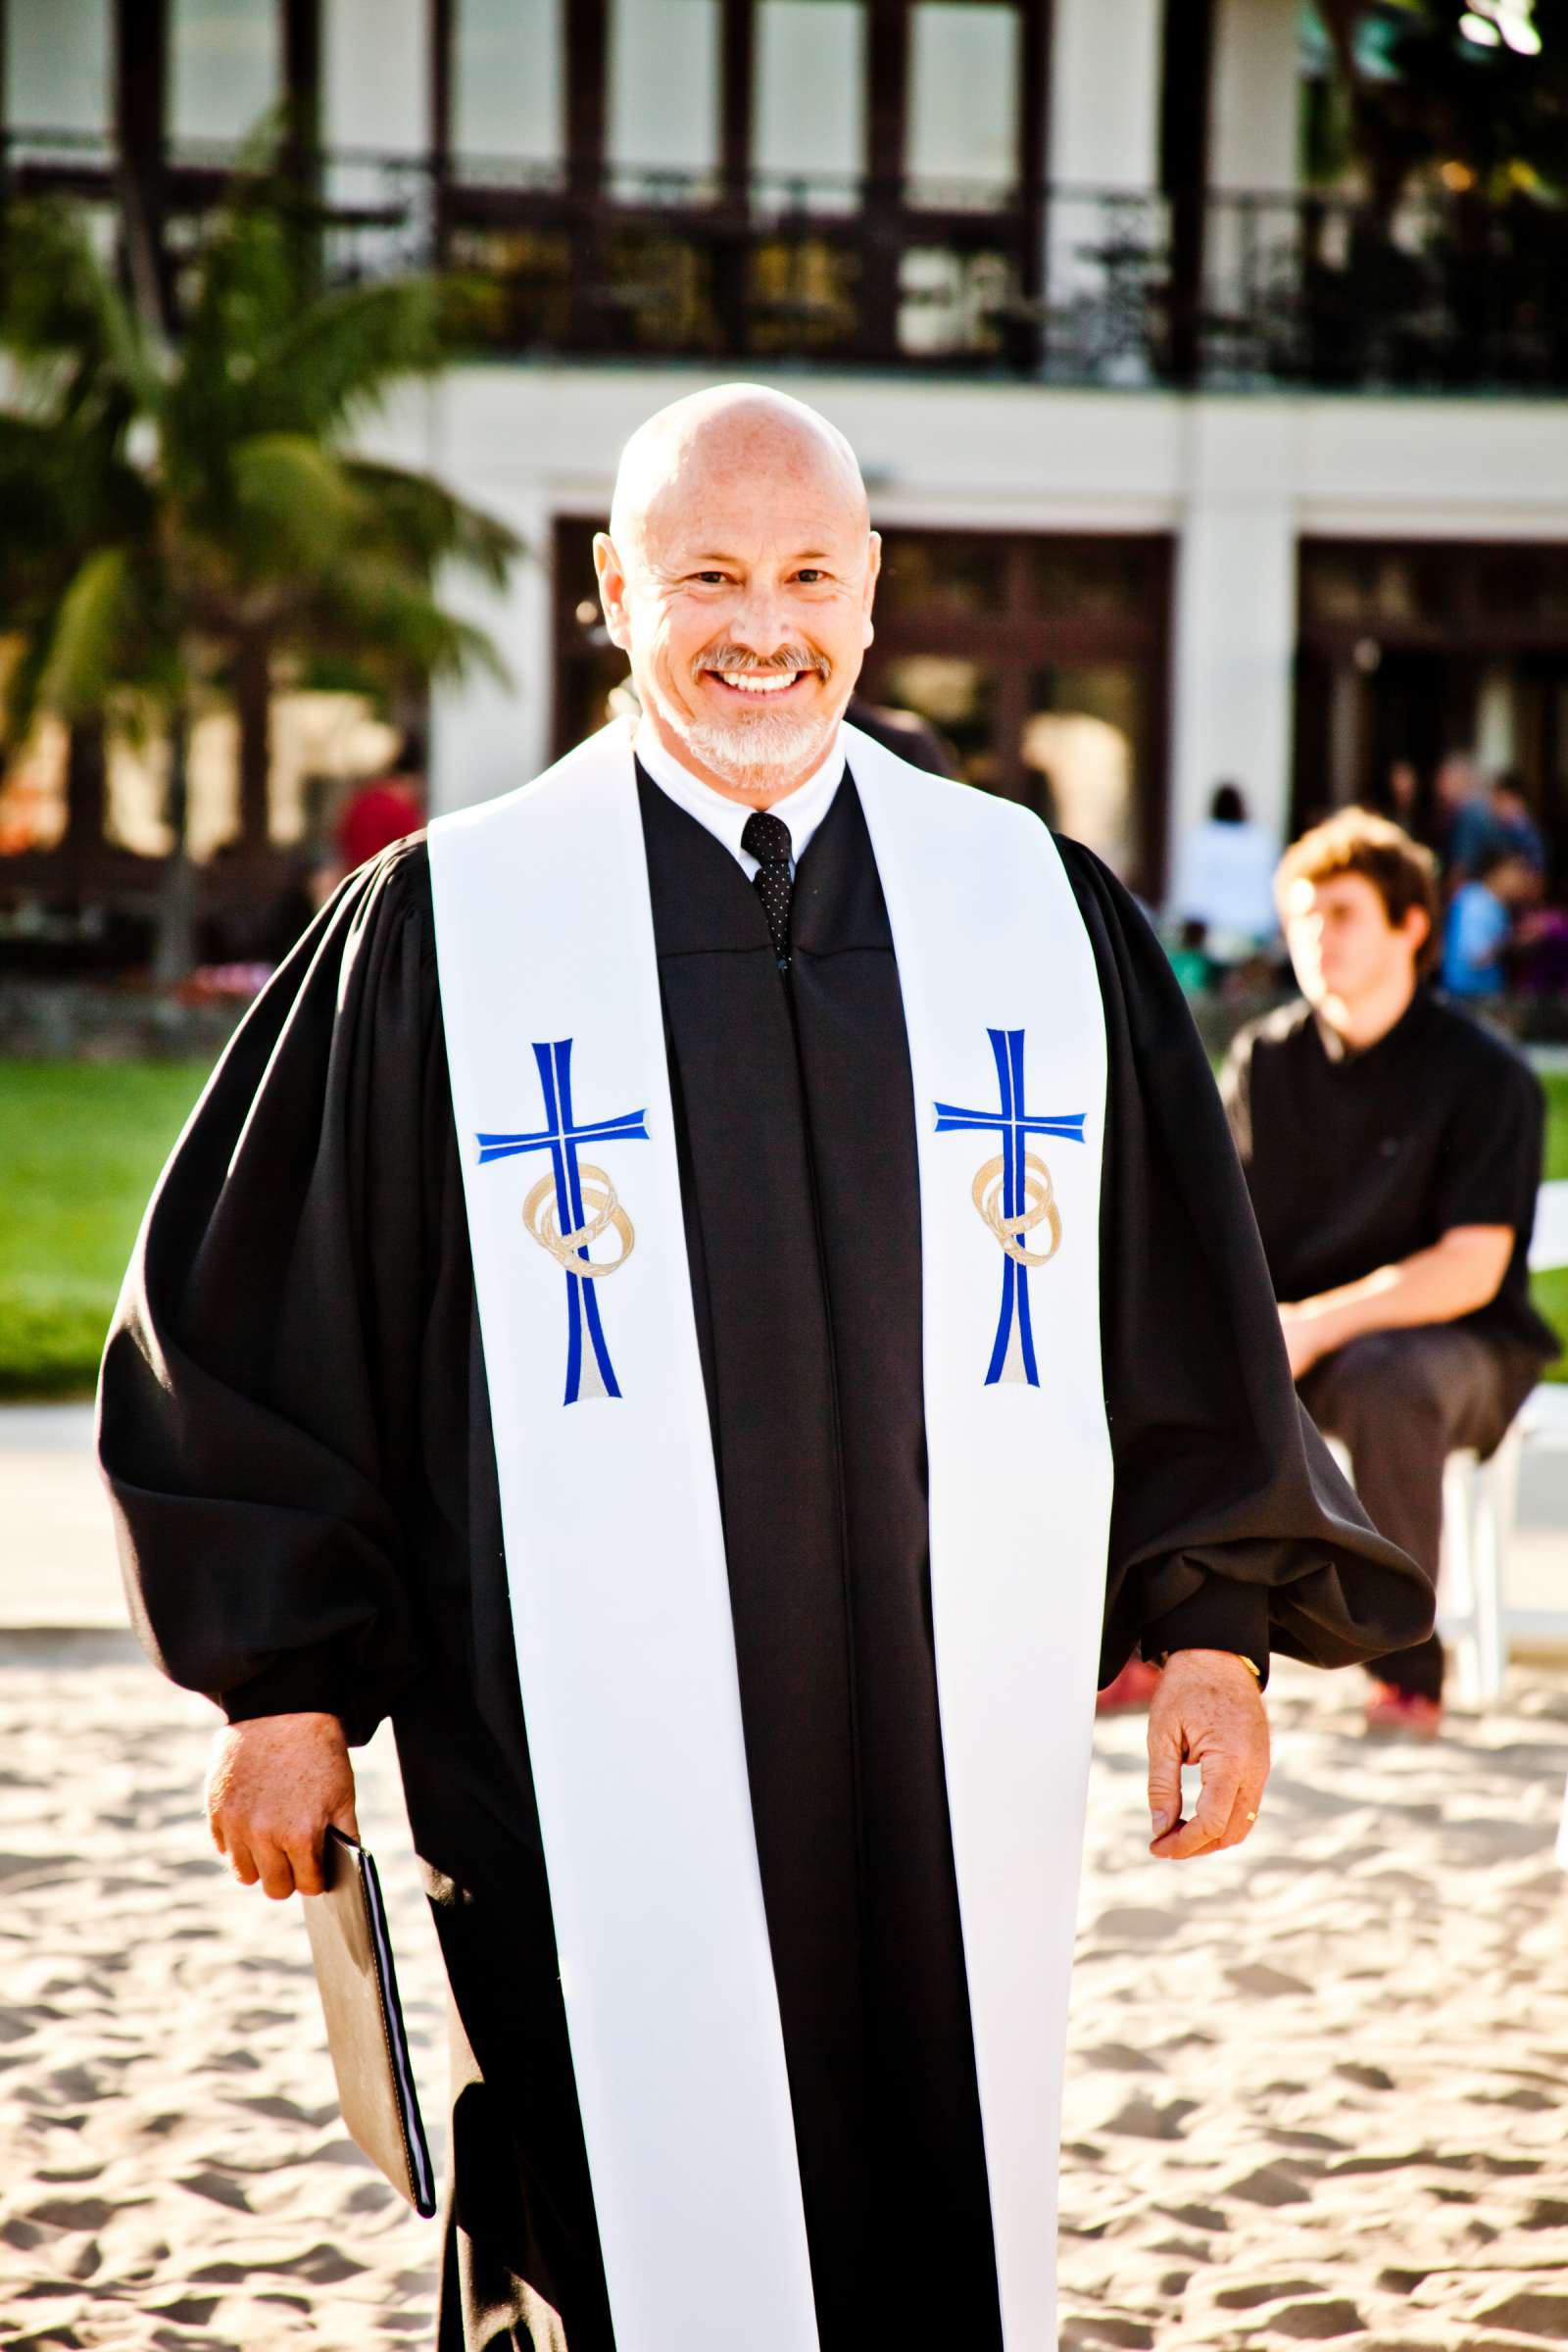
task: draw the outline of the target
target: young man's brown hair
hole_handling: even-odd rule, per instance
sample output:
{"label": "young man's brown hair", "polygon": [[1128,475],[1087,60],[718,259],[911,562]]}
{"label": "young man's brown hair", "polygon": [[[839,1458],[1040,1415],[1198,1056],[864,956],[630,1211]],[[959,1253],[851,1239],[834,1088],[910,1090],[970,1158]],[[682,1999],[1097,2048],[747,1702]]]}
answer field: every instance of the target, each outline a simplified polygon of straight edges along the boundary
{"label": "young man's brown hair", "polygon": [[1378,892],[1391,926],[1398,927],[1412,906],[1426,911],[1429,933],[1416,957],[1417,972],[1424,976],[1436,966],[1441,950],[1441,900],[1438,862],[1432,852],[1411,838],[1400,826],[1371,810],[1352,806],[1340,810],[1305,833],[1288,848],[1275,872],[1275,897],[1283,915],[1291,886],[1301,880],[1316,885],[1348,872],[1364,876]]}

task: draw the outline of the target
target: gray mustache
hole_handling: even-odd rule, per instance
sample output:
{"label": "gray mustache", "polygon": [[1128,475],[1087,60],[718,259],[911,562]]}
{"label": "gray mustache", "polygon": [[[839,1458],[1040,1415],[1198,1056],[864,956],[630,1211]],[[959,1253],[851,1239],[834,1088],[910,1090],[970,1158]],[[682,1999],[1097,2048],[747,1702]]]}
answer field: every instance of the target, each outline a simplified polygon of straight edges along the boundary
{"label": "gray mustache", "polygon": [[704,658],[693,665],[695,675],[709,670],[724,674],[769,674],[779,671],[813,671],[824,677],[828,674],[828,665],[821,658],[803,649],[791,649],[783,655],[763,662],[738,655],[721,654]]}

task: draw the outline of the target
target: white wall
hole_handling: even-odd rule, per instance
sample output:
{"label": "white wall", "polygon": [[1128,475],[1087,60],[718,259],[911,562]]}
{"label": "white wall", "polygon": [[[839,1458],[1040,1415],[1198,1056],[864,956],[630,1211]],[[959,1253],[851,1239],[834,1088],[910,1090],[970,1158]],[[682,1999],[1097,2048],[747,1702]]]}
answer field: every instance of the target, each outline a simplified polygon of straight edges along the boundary
{"label": "white wall", "polygon": [[550,762],[553,688],[549,653],[555,634],[550,565],[552,514],[541,496],[495,489],[458,478],[457,484],[512,524],[526,548],[506,592],[499,596],[471,580],[452,579],[446,591],[450,605],[487,631],[512,676],[510,686],[482,673],[458,686],[438,686],[431,700],[430,797],[434,814],[471,805],[532,779]]}

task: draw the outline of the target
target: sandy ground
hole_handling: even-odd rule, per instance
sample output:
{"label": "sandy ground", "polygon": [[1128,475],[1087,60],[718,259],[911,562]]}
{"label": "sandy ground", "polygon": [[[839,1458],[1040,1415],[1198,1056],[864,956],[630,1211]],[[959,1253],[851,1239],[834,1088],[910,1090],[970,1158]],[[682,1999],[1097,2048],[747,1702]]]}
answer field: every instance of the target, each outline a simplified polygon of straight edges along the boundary
{"label": "sandy ground", "polygon": [[[298,1901],[274,1905],[231,1882],[207,1841],[199,1790],[215,1718],[205,1703],[169,1688],[139,1662],[128,1635],[0,1636],[0,2346],[212,2348],[244,2352],[309,2343],[338,2352],[433,2340],[435,2224],[416,2219],[344,2135]],[[408,1847],[390,1744],[380,1737],[363,1760],[361,1824],[382,1865],[408,2023],[430,2126],[442,2125],[446,2076],[444,1984]]]}
{"label": "sandy ground", "polygon": [[1062,2223],[1063,2343],[1210,2352],[1315,2340],[1463,2352],[1568,2338],[1568,1884],[1552,1858],[1568,1750],[1568,1675],[1514,1677],[1501,1705],[1430,1745],[1370,1741],[1361,1730],[1359,1677],[1279,1669],[1270,1698],[1277,1760],[1262,1819],[1244,1849],[1181,1867],[1135,1859],[1130,1838],[1142,1792],[1142,1727],[1122,1719],[1099,1736],[1073,2010]]}
{"label": "sandy ground", "polygon": [[[1259,1829],[1239,1853],[1177,1869],[1146,1857],[1141,1718],[1102,1723],[1097,1738],[1071,2038],[1061,2240],[1063,2345],[1216,2352],[1316,2341],[1446,2352],[1568,2342],[1568,1884],[1552,1856],[1568,1752],[1568,1670],[1516,1667],[1503,1703],[1427,1747],[1368,1741],[1360,1729],[1358,1678],[1280,1669],[1271,1695],[1277,1765]],[[80,1409],[0,1413],[0,2352],[35,2346],[246,2352],[308,2344],[339,2352],[431,2341],[437,2226],[416,2220],[342,2133],[299,1910],[235,1887],[208,1847],[198,1795],[214,1715],[145,1668],[127,1635]],[[384,1736],[360,1757],[360,1819],[381,1866],[427,2120],[440,2167],[446,2074],[443,1984]],[[1528,1469],[1516,1605],[1555,1605],[1565,1583],[1568,1448]]]}
{"label": "sandy ground", "polygon": [[[1118,1719],[1099,1733],[1073,2016],[1062,2239],[1063,2343],[1214,2351],[1323,2339],[1360,2346],[1497,2347],[1568,2340],[1568,1886],[1551,1858],[1568,1750],[1568,1676],[1517,1677],[1502,1707],[1428,1748],[1370,1743],[1360,1732],[1355,1679],[1284,1671],[1272,1698],[1278,1760],[1263,1822],[1238,1854],[1178,1869],[1143,1855],[1142,1722]],[[206,1846],[197,1794],[212,1719],[202,1703],[166,1689],[114,1635],[5,1635],[0,1647],[0,2346],[222,2348],[423,2346],[431,2335],[435,2229],[404,2208],[341,2132],[299,1911],[233,1887]],[[445,2068],[442,1981],[406,1846],[391,1754],[378,1741],[362,1761],[362,1820],[382,1860],[416,2054],[439,2157]]]}

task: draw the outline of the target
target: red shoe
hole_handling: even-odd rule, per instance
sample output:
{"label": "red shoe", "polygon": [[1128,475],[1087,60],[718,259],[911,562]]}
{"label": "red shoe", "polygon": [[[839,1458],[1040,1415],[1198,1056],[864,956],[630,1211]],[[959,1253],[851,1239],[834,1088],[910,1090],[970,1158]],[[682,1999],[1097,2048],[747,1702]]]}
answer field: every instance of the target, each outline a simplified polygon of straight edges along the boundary
{"label": "red shoe", "polygon": [[1160,1668],[1135,1657],[1127,1662],[1110,1684],[1097,1693],[1096,1712],[1102,1714],[1147,1708],[1160,1681]]}
{"label": "red shoe", "polygon": [[1366,1703],[1365,1718],[1367,1729],[1429,1739],[1437,1737],[1443,1728],[1443,1702],[1384,1682],[1373,1682]]}

